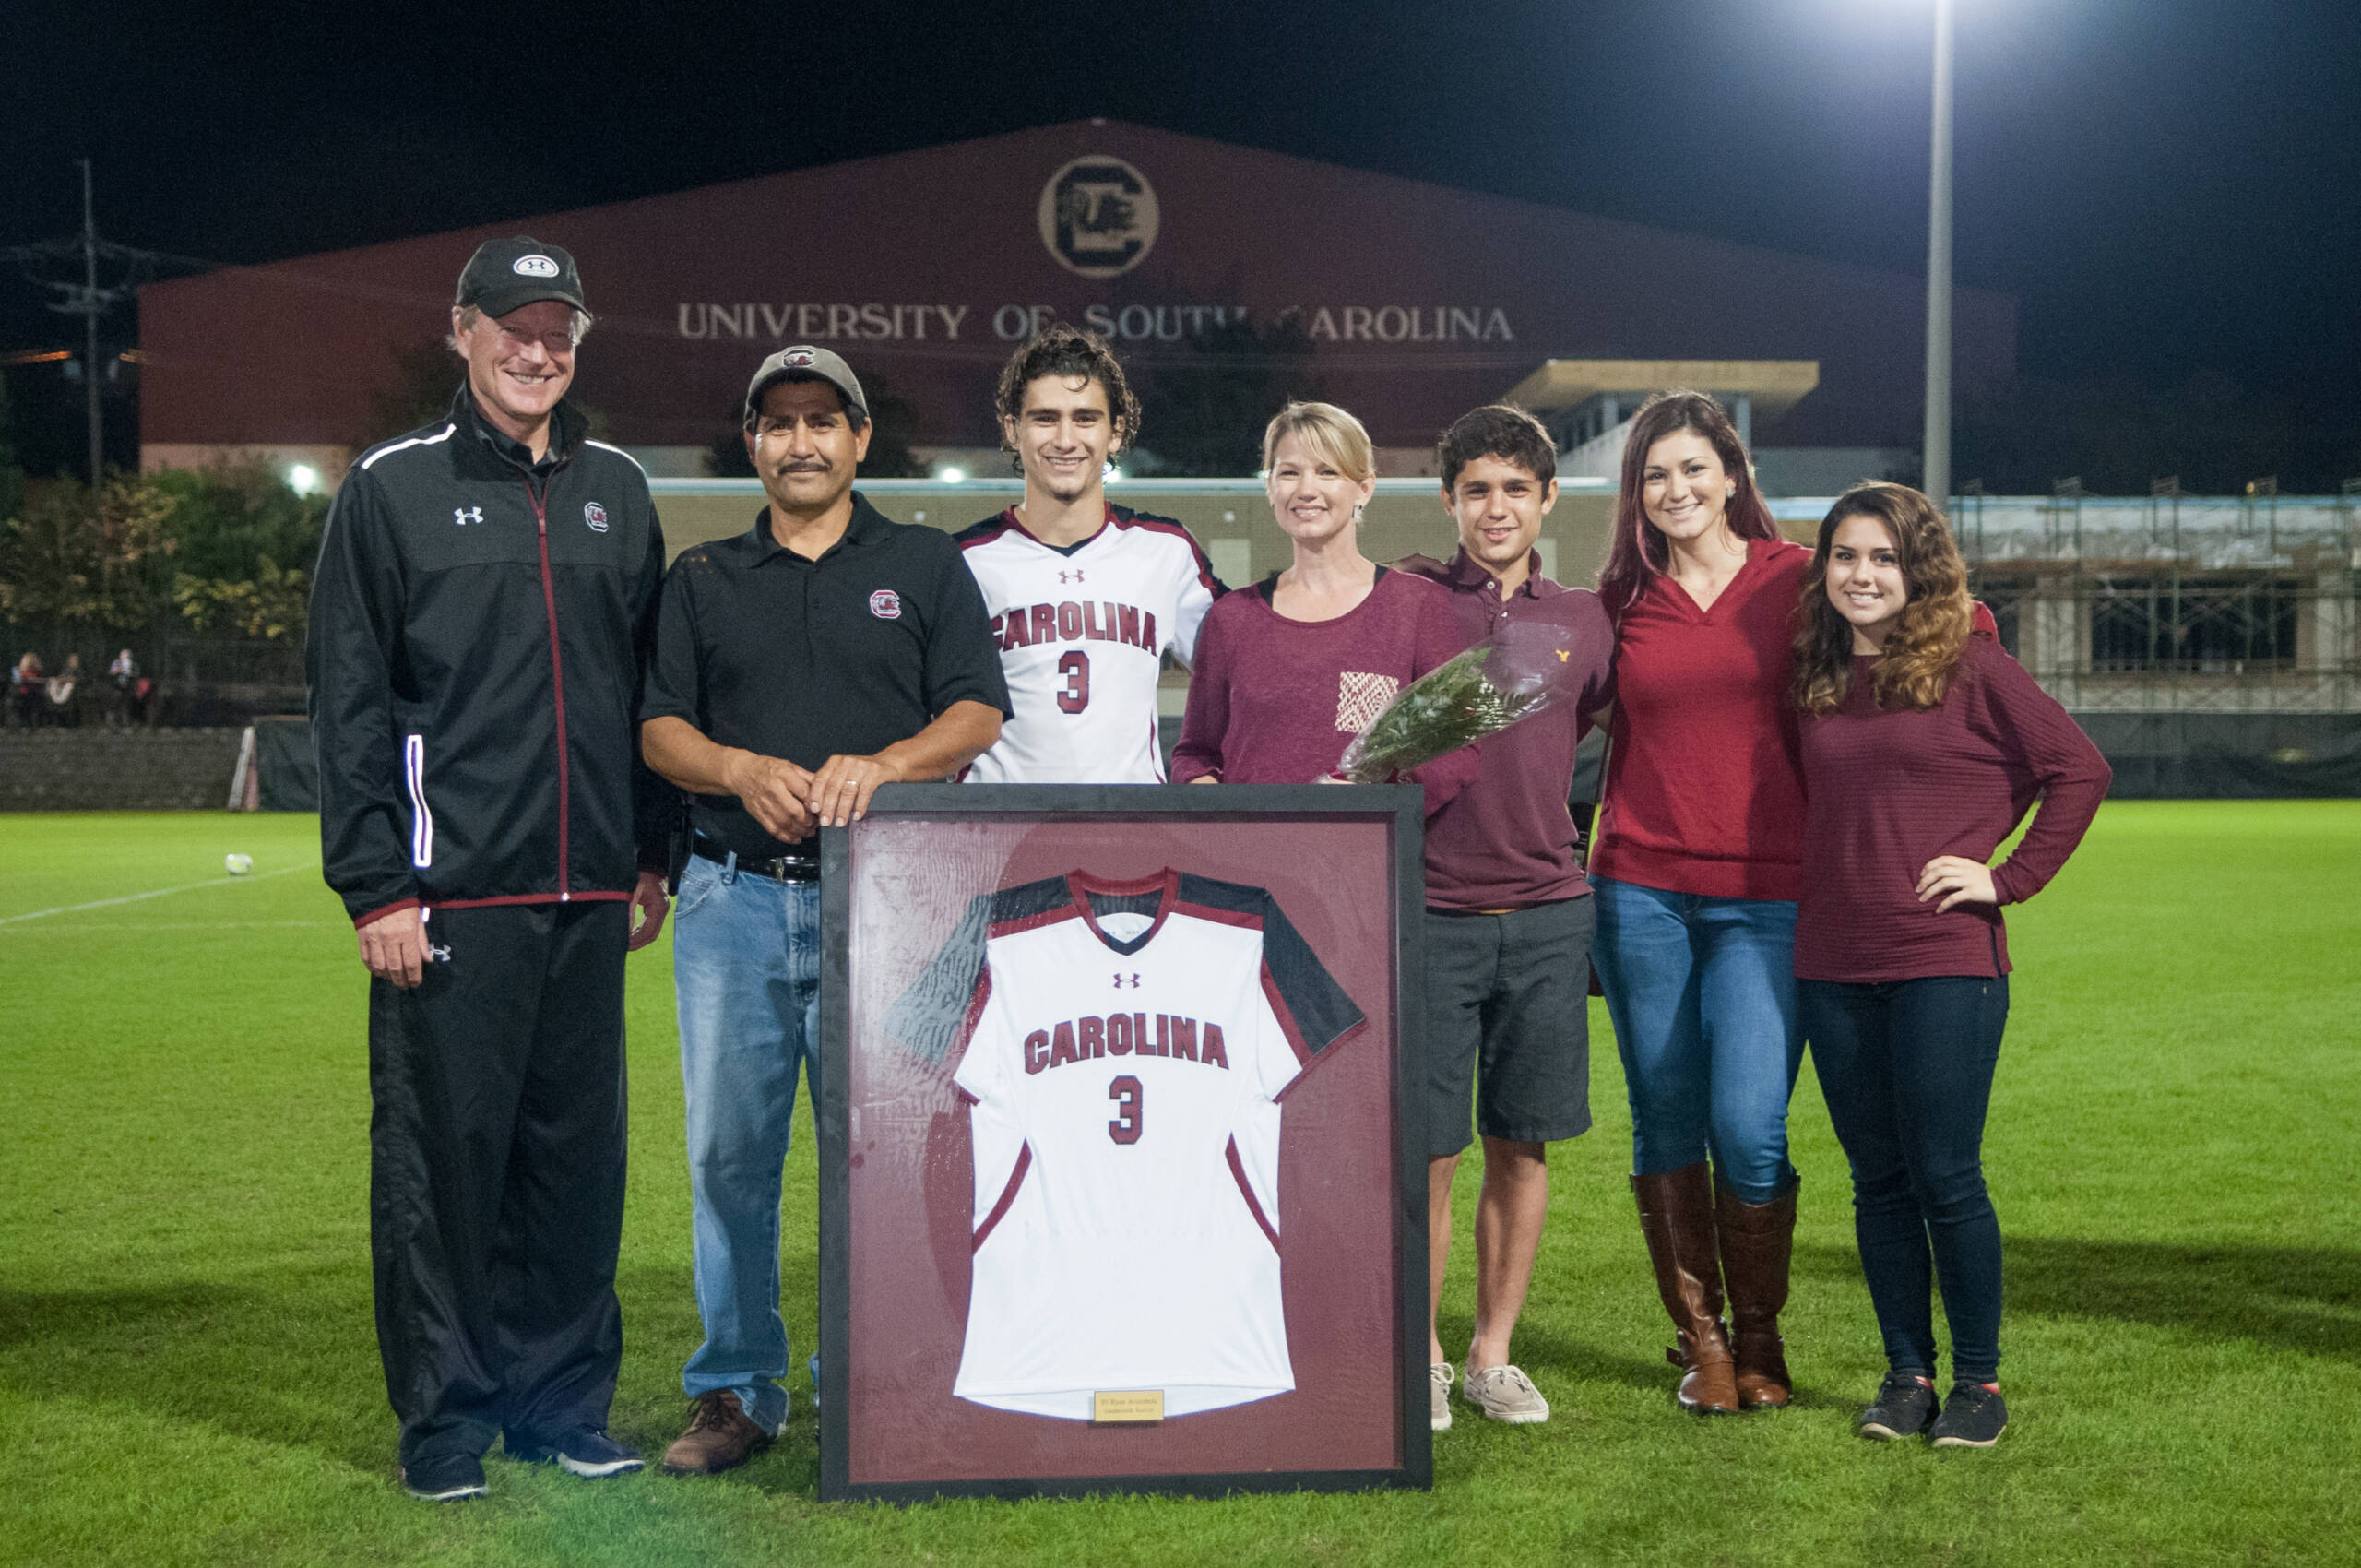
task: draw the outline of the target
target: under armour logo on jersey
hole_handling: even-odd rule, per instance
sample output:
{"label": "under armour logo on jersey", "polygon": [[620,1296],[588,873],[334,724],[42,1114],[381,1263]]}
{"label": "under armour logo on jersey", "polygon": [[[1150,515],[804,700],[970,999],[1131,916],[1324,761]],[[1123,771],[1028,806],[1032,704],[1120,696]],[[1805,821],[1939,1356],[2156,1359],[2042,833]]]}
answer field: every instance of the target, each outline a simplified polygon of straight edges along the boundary
{"label": "under armour logo on jersey", "polygon": [[1136,990],[1142,984],[1140,975],[1134,972],[1127,978],[1123,974],[1118,973],[1113,976],[1114,989],[1124,989],[1127,985]]}
{"label": "under armour logo on jersey", "polygon": [[1077,583],[1084,581],[1084,570],[1076,568],[1070,573],[1061,570],[1058,574],[1059,580],[1062,584],[1070,581]]}
{"label": "under armour logo on jersey", "polygon": [[587,527],[594,532],[604,533],[609,529],[608,515],[602,505],[595,502],[586,503],[584,509],[584,518]]}
{"label": "under armour logo on jersey", "polygon": [[484,519],[481,506],[466,508],[455,508],[455,525],[463,527],[471,523],[481,524]]}
{"label": "under armour logo on jersey", "polygon": [[449,946],[429,944],[427,950],[428,961],[435,961],[449,962],[451,956]]}

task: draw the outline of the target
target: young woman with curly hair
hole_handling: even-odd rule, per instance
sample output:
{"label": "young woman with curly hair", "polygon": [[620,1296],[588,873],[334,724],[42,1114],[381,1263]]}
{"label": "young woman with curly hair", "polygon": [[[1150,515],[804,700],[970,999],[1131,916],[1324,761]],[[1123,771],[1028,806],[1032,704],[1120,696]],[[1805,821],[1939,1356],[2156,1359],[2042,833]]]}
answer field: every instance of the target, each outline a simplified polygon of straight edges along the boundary
{"label": "young woman with curly hair", "polygon": [[[1990,1446],[2007,1423],[1998,1379],[2001,1284],[2000,1232],[1981,1171],[1980,1146],[2009,1001],[2009,959],[2000,906],[2027,899],[2055,875],[2090,825],[2111,778],[2106,761],[2062,708],[1990,637],[1975,635],[1964,564],[1940,510],[1916,490],[1876,482],[1841,495],[1821,523],[1798,611],[1794,677],[1805,786],[1804,879],[1794,953],[1800,1014],[1831,1116],[1852,1169],[1858,1248],[1891,1369],[1857,1430],[1874,1440],[1924,1434],[1937,1446]],[[1939,1406],[1929,1290],[1930,1264],[1950,1324],[1954,1385]],[[1997,869],[1987,862],[2037,800],[2042,807],[2021,844]]]}
{"label": "young woman with curly hair", "polygon": [[1803,1048],[1794,1012],[1793,939],[1801,881],[1803,799],[1790,681],[1791,621],[1809,552],[1779,537],[1730,417],[1707,395],[1674,391],[1649,399],[1633,420],[1601,596],[1619,636],[1609,759],[1590,873],[1596,893],[1594,958],[1625,1071],[1633,1123],[1633,1191],[1661,1298],[1675,1325],[1679,1406],[1701,1414],[1788,1403],[1790,1385],[1777,1320],[1786,1298],[1797,1179],[1787,1155],[1786,1111]]}

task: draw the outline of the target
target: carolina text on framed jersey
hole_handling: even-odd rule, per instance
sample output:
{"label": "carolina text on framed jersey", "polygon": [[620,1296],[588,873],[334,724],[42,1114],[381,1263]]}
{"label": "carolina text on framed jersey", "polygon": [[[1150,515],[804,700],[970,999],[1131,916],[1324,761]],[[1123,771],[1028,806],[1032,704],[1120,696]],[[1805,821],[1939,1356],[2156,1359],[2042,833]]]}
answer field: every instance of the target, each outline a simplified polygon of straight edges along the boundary
{"label": "carolina text on framed jersey", "polygon": [[1424,1388],[1423,1267],[1424,1163],[1416,1135],[1419,818],[1412,789],[1032,787],[980,791],[939,786],[881,790],[868,819],[824,837],[824,980],[822,1494],[843,1498],[1425,1486],[1430,1473]]}

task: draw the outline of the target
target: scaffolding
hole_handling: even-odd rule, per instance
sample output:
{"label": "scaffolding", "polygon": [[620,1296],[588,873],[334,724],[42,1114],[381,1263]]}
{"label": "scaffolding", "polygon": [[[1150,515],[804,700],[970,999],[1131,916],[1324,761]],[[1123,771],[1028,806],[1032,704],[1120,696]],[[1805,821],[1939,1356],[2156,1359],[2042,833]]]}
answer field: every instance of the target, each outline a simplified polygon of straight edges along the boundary
{"label": "scaffolding", "polygon": [[[2361,713],[2361,646],[2356,646],[2356,582],[2361,582],[2361,495],[2284,496],[2266,481],[2234,498],[2189,496],[2167,480],[2148,498],[2094,497],[2067,481],[2049,497],[1961,495],[1952,514],[1975,592],[1999,621],[2002,642],[2051,694],[2074,711],[2295,714]],[[1822,502],[1774,504],[1790,524]]]}

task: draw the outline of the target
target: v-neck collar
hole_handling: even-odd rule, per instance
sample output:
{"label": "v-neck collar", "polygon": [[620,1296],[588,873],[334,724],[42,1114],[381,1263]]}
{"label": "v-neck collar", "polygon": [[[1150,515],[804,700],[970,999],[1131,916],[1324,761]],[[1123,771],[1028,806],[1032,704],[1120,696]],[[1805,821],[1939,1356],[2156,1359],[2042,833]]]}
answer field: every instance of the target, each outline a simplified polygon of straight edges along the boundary
{"label": "v-neck collar", "polygon": [[[1178,873],[1169,867],[1149,877],[1133,882],[1111,882],[1094,878],[1079,870],[1069,873],[1066,881],[1075,907],[1095,939],[1120,956],[1130,956],[1139,952],[1157,935],[1177,902]],[[1090,897],[1092,894],[1118,897],[1145,896],[1153,893],[1160,896],[1152,923],[1136,937],[1125,942],[1113,937],[1101,927]]]}
{"label": "v-neck collar", "polygon": [[1064,557],[1071,558],[1081,550],[1105,537],[1117,519],[1110,502],[1098,529],[1086,537],[1069,545],[1052,544],[1035,533],[1018,516],[1018,505],[1013,505],[1004,510],[1001,520],[1039,547]]}
{"label": "v-neck collar", "polygon": [[1715,612],[1728,602],[1774,546],[1774,541],[1745,539],[1746,555],[1739,567],[1710,605],[1701,606],[1693,596],[1667,571],[1659,575],[1663,587],[1687,619],[1702,624],[1711,621]]}

